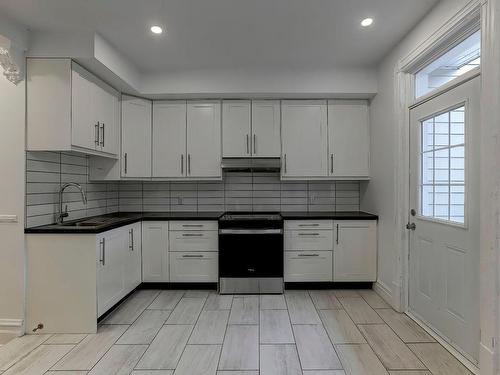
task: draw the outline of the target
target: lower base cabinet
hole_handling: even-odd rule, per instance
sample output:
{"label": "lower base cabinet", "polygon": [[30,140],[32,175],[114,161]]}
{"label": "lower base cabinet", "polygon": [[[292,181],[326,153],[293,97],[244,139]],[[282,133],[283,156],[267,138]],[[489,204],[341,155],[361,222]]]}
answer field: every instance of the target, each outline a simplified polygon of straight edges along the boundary
{"label": "lower base cabinet", "polygon": [[143,257],[142,262],[143,282],[218,282],[218,221],[144,221],[143,226],[142,251]]}
{"label": "lower base cabinet", "polygon": [[377,247],[376,220],[320,220],[316,221],[310,220],[299,221],[285,222],[285,248],[284,265],[285,273],[284,278],[286,282],[375,282],[377,278]]}

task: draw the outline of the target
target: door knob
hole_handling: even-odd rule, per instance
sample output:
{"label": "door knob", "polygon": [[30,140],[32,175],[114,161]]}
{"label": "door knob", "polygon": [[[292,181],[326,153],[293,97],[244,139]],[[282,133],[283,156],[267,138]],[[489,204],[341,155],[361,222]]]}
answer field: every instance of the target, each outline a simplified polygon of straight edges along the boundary
{"label": "door knob", "polygon": [[406,225],[406,229],[411,230],[413,230],[413,232],[416,228],[416,224],[414,223],[407,223]]}

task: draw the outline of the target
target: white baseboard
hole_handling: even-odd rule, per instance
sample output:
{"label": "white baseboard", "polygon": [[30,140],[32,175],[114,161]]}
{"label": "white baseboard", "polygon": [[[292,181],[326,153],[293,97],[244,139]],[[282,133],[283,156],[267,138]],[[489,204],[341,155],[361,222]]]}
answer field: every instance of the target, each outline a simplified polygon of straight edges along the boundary
{"label": "white baseboard", "polygon": [[480,343],[479,361],[480,365],[481,375],[496,375],[494,371],[495,371],[495,355],[493,351],[482,343]]}
{"label": "white baseboard", "polygon": [[24,333],[24,323],[23,319],[0,319],[0,332],[7,333],[13,333],[21,337]]}
{"label": "white baseboard", "polygon": [[386,286],[383,282],[377,281],[377,282],[373,284],[373,290],[392,307],[396,309],[393,299],[393,296],[390,288]]}

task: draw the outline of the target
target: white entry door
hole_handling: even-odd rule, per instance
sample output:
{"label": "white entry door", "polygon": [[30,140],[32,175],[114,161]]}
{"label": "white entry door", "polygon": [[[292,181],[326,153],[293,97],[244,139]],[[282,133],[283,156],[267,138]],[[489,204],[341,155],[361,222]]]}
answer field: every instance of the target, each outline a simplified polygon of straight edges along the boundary
{"label": "white entry door", "polygon": [[409,311],[435,331],[469,359],[477,363],[480,337],[479,328],[479,132],[479,112],[480,78],[476,77],[410,110],[410,224],[410,250]]}

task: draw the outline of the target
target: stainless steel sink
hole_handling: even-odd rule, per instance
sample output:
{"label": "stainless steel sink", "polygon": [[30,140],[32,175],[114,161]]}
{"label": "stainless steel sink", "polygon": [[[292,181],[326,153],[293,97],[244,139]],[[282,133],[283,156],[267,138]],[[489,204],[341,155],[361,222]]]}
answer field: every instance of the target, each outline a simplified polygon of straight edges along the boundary
{"label": "stainless steel sink", "polygon": [[112,218],[108,218],[104,219],[105,218],[101,219],[93,219],[91,220],[85,219],[81,221],[75,221],[63,223],[59,224],[62,226],[69,227],[95,227],[103,225],[116,220],[116,219]]}

